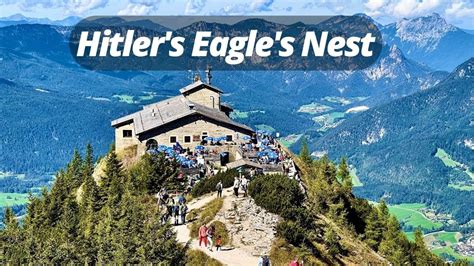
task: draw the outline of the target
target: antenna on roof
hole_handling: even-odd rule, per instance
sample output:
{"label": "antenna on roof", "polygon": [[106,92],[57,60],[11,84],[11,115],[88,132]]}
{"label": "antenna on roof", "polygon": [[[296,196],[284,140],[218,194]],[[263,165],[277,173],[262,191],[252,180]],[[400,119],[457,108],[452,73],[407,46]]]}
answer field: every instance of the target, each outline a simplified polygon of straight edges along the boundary
{"label": "antenna on roof", "polygon": [[205,70],[206,74],[207,80],[208,85],[211,85],[211,81],[212,77],[211,70],[212,70],[211,66],[208,65],[206,71]]}

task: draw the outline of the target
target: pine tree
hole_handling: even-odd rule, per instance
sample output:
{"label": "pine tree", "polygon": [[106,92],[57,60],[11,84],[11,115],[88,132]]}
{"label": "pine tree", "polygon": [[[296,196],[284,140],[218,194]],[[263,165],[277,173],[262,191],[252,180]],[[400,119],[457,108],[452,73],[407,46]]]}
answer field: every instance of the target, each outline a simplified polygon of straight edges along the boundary
{"label": "pine tree", "polygon": [[339,243],[339,238],[331,226],[328,226],[328,227],[324,235],[324,242],[328,250],[329,255],[334,256],[341,254],[343,250],[342,249],[341,245]]}
{"label": "pine tree", "polygon": [[178,173],[179,165],[176,161],[167,159],[163,154],[145,154],[141,159],[141,160],[131,171],[132,185],[142,192],[146,192],[150,194],[155,194],[165,185],[168,187],[177,187],[176,177]]}
{"label": "pine tree", "polygon": [[1,242],[1,248],[3,251],[3,262],[9,262],[15,264],[19,263],[24,255],[23,236],[21,229],[17,220],[11,208],[6,208],[3,221],[5,228],[0,234]]}
{"label": "pine tree", "polygon": [[92,144],[87,144],[86,149],[86,154],[84,158],[82,173],[83,177],[84,178],[88,176],[92,176],[93,175],[94,167],[94,162],[93,149],[91,145]]}
{"label": "pine tree", "polygon": [[[104,174],[101,178],[100,184],[101,194],[101,202],[104,203],[110,200],[114,200],[117,205],[122,193],[122,185],[124,180],[122,170],[122,165],[117,156],[117,155],[113,149],[109,151],[109,152],[105,160],[105,165]],[[114,199],[110,199],[111,196]]]}
{"label": "pine tree", "polygon": [[301,148],[299,156],[302,161],[305,165],[309,166],[312,164],[313,160],[311,156],[311,154],[309,150],[307,141],[305,137],[303,137],[301,143]]}
{"label": "pine tree", "polygon": [[415,231],[415,241],[412,245],[412,249],[411,253],[413,257],[414,263],[417,265],[439,265],[443,264],[443,261],[438,257],[432,253],[428,250],[424,241],[423,234],[422,232],[418,227]]}
{"label": "pine tree", "polygon": [[366,221],[365,236],[365,240],[366,242],[372,249],[377,250],[379,245],[382,240],[383,233],[384,229],[384,221],[382,221],[379,214],[379,210],[376,208],[372,208],[372,209]]}
{"label": "pine tree", "polygon": [[378,205],[379,217],[380,219],[384,221],[388,221],[390,217],[389,209],[385,201],[385,200],[382,199]]}
{"label": "pine tree", "polygon": [[74,151],[72,160],[70,162],[67,167],[66,173],[67,179],[66,183],[68,191],[70,191],[73,189],[77,188],[81,185],[83,176],[82,173],[83,165],[82,158],[80,154],[76,148]]}
{"label": "pine tree", "polygon": [[351,193],[352,189],[352,177],[351,177],[349,168],[347,163],[347,159],[343,157],[338,167],[337,173],[338,179],[339,179],[341,183],[343,188],[347,194]]}
{"label": "pine tree", "polygon": [[402,231],[401,232],[399,223],[395,217],[391,216],[388,221],[386,229],[383,234],[383,238],[379,246],[379,252],[392,263],[395,265],[402,265],[410,262],[409,253],[409,243]]}

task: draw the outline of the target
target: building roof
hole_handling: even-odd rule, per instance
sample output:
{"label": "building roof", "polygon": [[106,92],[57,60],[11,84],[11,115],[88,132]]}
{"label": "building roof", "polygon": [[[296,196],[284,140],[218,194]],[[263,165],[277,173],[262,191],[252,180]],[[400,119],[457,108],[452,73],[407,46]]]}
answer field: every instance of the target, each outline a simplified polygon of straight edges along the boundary
{"label": "building roof", "polygon": [[189,93],[198,89],[205,87],[211,90],[215,91],[219,93],[223,93],[223,91],[218,88],[205,83],[200,80],[198,80],[196,81],[181,89],[180,88],[180,93],[185,94]]}
{"label": "building roof", "polygon": [[148,105],[143,107],[143,110],[137,112],[114,120],[111,124],[114,127],[118,127],[133,122],[135,133],[138,135],[148,131],[170,123],[177,120],[191,115],[198,114],[219,122],[234,126],[243,129],[243,130],[253,132],[252,128],[236,122],[231,119],[223,112],[217,109],[211,108],[192,102],[187,99],[183,95],[179,95],[160,102]]}

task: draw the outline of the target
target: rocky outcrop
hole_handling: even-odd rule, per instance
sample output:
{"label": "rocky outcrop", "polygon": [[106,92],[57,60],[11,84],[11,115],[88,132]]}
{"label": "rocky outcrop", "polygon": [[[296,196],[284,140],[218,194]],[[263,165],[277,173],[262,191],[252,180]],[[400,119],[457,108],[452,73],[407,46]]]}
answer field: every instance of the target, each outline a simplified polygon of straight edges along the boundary
{"label": "rocky outcrop", "polygon": [[235,198],[234,196],[230,196],[225,199],[224,205],[220,212],[216,215],[216,220],[222,221],[226,226],[232,239],[232,245],[245,250],[255,256],[265,255],[269,253],[273,241],[276,233],[275,229],[280,219],[279,216],[268,212],[262,208],[256,205],[253,199],[249,197]]}

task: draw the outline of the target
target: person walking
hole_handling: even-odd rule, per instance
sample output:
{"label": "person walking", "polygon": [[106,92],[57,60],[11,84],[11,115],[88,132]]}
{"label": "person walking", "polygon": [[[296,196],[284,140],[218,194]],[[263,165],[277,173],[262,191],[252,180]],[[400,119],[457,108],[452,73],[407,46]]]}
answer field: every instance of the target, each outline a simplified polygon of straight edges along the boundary
{"label": "person walking", "polygon": [[234,179],[234,183],[233,187],[235,196],[238,197],[238,193],[240,185],[240,181],[238,177],[235,177]]}
{"label": "person walking", "polygon": [[290,262],[289,266],[300,266],[300,264],[297,257],[295,257],[293,261]]}
{"label": "person walking", "polygon": [[173,207],[174,221],[174,225],[179,225],[180,209],[179,205],[178,204],[177,202]]}
{"label": "person walking", "polygon": [[222,239],[220,235],[218,236],[217,237],[217,238],[215,242],[216,250],[217,251],[221,250],[222,243]]}
{"label": "person walking", "polygon": [[186,216],[188,208],[186,205],[186,204],[183,203],[180,207],[181,220],[181,224],[185,224]]}
{"label": "person walking", "polygon": [[178,203],[180,204],[184,204],[186,203],[186,199],[184,193],[181,193],[178,199]]}
{"label": "person walking", "polygon": [[245,176],[242,176],[241,180],[240,181],[241,187],[244,193],[244,197],[247,197],[248,183],[248,181]]}
{"label": "person walking", "polygon": [[216,186],[217,193],[217,197],[220,198],[222,197],[222,193],[223,187],[222,181],[219,181]]}
{"label": "person walking", "polygon": [[270,261],[267,255],[264,255],[259,257],[258,266],[270,266]]}
{"label": "person walking", "polygon": [[212,250],[213,242],[213,238],[215,230],[215,229],[214,225],[211,225],[207,230],[207,235],[208,247],[211,252]]}
{"label": "person walking", "polygon": [[198,231],[199,237],[199,245],[201,248],[201,243],[204,243],[204,245],[206,248],[208,244],[207,241],[207,233],[208,229],[205,224],[202,224]]}

